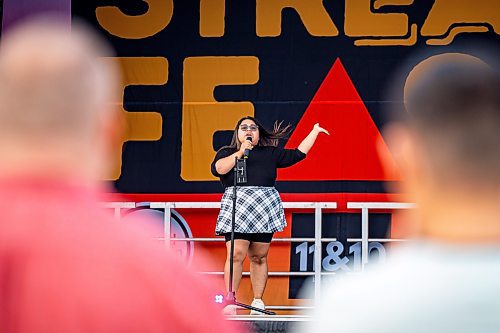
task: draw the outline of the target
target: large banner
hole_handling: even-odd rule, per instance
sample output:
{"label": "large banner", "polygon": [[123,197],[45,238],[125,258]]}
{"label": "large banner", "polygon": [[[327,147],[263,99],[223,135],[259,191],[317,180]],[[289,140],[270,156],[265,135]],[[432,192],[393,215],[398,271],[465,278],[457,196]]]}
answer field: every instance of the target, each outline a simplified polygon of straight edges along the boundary
{"label": "large banner", "polygon": [[[445,0],[425,1],[403,0],[239,0],[235,1],[215,0],[95,0],[91,1],[72,1],[72,16],[90,23],[115,47],[116,57],[107,60],[121,64],[124,79],[122,100],[114,101],[122,108],[127,127],[121,154],[117,157],[117,168],[108,180],[132,201],[219,201],[223,187],[210,172],[210,164],[218,148],[229,143],[237,119],[252,114],[270,129],[276,120],[292,124],[294,129],[289,139],[281,143],[287,147],[296,147],[317,121],[330,132],[332,136],[322,136],[303,162],[279,172],[277,187],[286,201],[336,201],[339,208],[323,215],[323,236],[338,239],[323,245],[324,271],[355,270],[359,259],[359,242],[348,243],[347,238],[360,238],[360,214],[347,210],[346,201],[396,201],[401,198],[384,186],[401,180],[396,168],[384,174],[375,145],[384,139],[379,130],[383,124],[381,113],[390,102],[385,94],[399,67],[409,55],[424,50],[431,53],[439,53],[477,44],[499,45],[500,7],[498,0]],[[311,272],[314,246],[309,242],[273,243],[270,255],[270,270]],[[212,237],[217,211],[177,210],[172,236]],[[271,277],[265,298],[269,304],[293,304],[303,278]],[[279,237],[314,237],[314,212],[287,211],[288,228]],[[391,213],[371,215],[370,237],[381,238],[397,234],[397,226]],[[209,249],[219,263],[212,267],[200,266],[200,270],[222,270],[226,250],[222,243],[188,245],[179,243],[179,252],[192,255],[199,246]],[[250,299],[249,282],[245,280],[240,291],[242,302]],[[386,247],[374,241],[370,246],[383,259]]]}
{"label": "large banner", "polygon": [[123,99],[116,102],[122,105],[127,127],[121,156],[117,156],[118,166],[111,177],[120,193],[219,193],[221,188],[216,179],[210,172],[210,164],[218,148],[228,143],[237,120],[244,115],[253,115],[270,128],[277,119],[294,125],[294,131],[285,146],[295,148],[317,121],[334,135],[319,140],[304,162],[280,172],[278,188],[282,193],[384,193],[384,182],[400,180],[396,170],[390,174],[383,174],[375,146],[382,120],[379,115],[386,102],[384,92],[396,69],[410,53],[426,48],[439,53],[444,46],[459,46],[485,40],[497,41],[500,27],[499,5],[497,1],[483,0],[466,1],[440,0],[414,4],[412,0],[360,0],[338,1],[306,0],[243,0],[235,1],[213,0],[168,0],[94,1],[73,1],[73,17],[83,18],[102,33],[116,49],[117,57],[109,60],[120,63],[124,73]]}

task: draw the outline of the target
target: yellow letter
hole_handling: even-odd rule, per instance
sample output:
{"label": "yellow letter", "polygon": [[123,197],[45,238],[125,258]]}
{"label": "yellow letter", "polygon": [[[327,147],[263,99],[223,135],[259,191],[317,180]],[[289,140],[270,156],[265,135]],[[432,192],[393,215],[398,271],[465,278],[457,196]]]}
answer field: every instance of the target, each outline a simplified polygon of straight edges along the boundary
{"label": "yellow letter", "polygon": [[442,39],[429,40],[427,44],[437,44],[444,45],[449,44],[458,33],[471,32],[483,32],[488,30],[484,26],[491,26],[495,33],[499,35],[500,29],[500,9],[498,1],[482,0],[464,1],[444,0],[436,0],[428,16],[421,29],[422,36],[442,36],[446,34],[452,25],[459,25],[452,28],[449,33],[449,36]]}
{"label": "yellow letter", "polygon": [[414,0],[375,0],[373,5],[374,7],[374,9],[379,9],[384,6],[390,5],[394,6],[396,5],[400,6],[405,5],[410,5],[412,4]]}
{"label": "yellow letter", "polygon": [[337,36],[339,33],[337,29],[323,5],[323,0],[257,0],[256,15],[256,31],[258,36],[263,37],[272,37],[281,35],[281,27],[282,19],[281,15],[284,8],[293,8],[298,13],[308,32],[314,36]]}
{"label": "yellow letter", "polygon": [[142,0],[149,5],[148,11],[144,14],[135,16],[131,16],[123,14],[118,7],[112,6],[96,7],[96,16],[99,23],[102,27],[110,33],[121,38],[138,39],[149,37],[163,30],[169,23],[173,14],[173,0]]}
{"label": "yellow letter", "polygon": [[[133,85],[162,85],[166,83],[168,79],[168,60],[162,57],[155,57],[127,58],[107,58],[104,60],[117,62],[122,70],[122,93],[126,86]],[[124,117],[126,130],[122,143],[126,141],[149,141],[160,140],[162,133],[162,119],[160,114],[156,112],[127,112],[123,107],[123,93],[120,101],[112,101],[118,105],[124,113]],[[116,162],[116,167],[110,179],[114,180],[119,178],[121,171],[121,149],[117,151]]]}
{"label": "yellow letter", "polygon": [[[382,13],[378,14],[371,11],[371,0],[349,0],[345,2],[345,20],[344,27],[346,35],[353,37],[370,36],[384,36],[388,37],[403,36],[407,35],[409,30],[408,23],[408,15],[401,13]],[[394,4],[411,4],[414,0],[408,0],[404,1],[396,0]],[[387,5],[388,1],[379,2],[378,7],[382,5]]]}
{"label": "yellow letter", "polygon": [[182,179],[190,181],[215,180],[216,178],[211,174],[210,165],[215,155],[213,148],[213,135],[216,131],[225,130],[233,130],[236,123],[241,117],[254,114],[254,108],[252,102],[217,102],[213,95],[214,88],[221,85],[231,85],[254,84],[259,80],[259,62],[258,58],[250,56],[240,57],[196,57],[186,58],[184,62],[183,89],[182,143],[181,164],[181,175]]}
{"label": "yellow letter", "polygon": [[200,0],[200,36],[207,37],[220,37],[224,35],[225,21],[225,0]]}

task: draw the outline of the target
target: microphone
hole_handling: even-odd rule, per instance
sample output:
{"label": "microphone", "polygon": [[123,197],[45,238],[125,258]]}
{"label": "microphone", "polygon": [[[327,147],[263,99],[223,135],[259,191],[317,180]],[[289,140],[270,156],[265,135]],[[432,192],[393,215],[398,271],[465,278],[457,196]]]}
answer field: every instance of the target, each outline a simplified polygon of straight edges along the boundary
{"label": "microphone", "polygon": [[[243,158],[246,159],[248,158],[250,151],[249,149],[245,149],[244,151],[244,155]],[[252,137],[248,136],[247,138],[246,136],[246,140],[251,142],[252,141]]]}

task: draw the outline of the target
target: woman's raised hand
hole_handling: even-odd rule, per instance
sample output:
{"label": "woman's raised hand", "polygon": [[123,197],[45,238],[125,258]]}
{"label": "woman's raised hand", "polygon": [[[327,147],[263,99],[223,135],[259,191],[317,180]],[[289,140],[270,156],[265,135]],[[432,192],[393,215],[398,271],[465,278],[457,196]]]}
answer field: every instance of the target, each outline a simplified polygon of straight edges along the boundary
{"label": "woman's raised hand", "polygon": [[317,132],[318,134],[320,133],[324,133],[328,135],[330,135],[330,133],[325,129],[321,127],[320,127],[319,123],[316,123],[313,128],[313,130]]}

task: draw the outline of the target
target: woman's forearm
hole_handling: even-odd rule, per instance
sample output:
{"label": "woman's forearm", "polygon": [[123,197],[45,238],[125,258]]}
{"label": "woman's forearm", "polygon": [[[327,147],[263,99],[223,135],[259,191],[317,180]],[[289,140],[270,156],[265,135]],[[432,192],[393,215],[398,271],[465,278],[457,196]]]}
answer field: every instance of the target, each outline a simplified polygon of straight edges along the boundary
{"label": "woman's forearm", "polygon": [[220,159],[216,162],[215,167],[217,172],[221,175],[227,174],[230,171],[234,168],[235,164],[235,157],[240,158],[244,155],[240,152],[242,151],[238,151],[226,157]]}
{"label": "woman's forearm", "polygon": [[319,133],[313,129],[303,140],[299,145],[297,149],[302,152],[302,153],[307,154],[314,144],[316,140]]}
{"label": "woman's forearm", "polygon": [[323,128],[319,126],[319,123],[316,123],[310,133],[304,138],[297,148],[300,151],[305,154],[307,154],[314,144],[319,134],[320,133],[324,133],[328,135],[329,135],[329,132]]}

